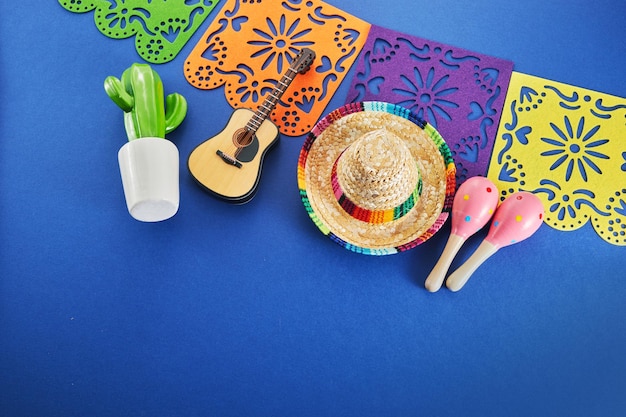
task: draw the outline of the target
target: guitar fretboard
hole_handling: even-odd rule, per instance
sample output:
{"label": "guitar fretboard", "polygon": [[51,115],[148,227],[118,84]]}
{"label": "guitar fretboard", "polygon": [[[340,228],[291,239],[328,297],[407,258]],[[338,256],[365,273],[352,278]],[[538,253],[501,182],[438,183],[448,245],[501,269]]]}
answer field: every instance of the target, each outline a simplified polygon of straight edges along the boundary
{"label": "guitar fretboard", "polygon": [[268,95],[255,113],[251,118],[246,125],[246,129],[254,134],[258,130],[263,122],[275,107],[278,101],[293,80],[297,72],[293,68],[289,68],[279,81],[277,85]]}

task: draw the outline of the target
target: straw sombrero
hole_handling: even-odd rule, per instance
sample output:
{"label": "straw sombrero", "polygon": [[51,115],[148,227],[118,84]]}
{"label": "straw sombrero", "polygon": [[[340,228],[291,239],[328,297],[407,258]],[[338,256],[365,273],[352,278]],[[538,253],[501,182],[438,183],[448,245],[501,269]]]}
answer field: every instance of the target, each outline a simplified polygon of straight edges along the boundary
{"label": "straw sombrero", "polygon": [[403,107],[383,102],[364,102],[349,104],[334,111],[318,122],[308,136],[299,155],[298,184],[302,200],[309,215],[318,228],[338,244],[357,253],[383,255],[408,250],[427,240],[444,224],[449,214],[455,189],[455,166],[448,146],[434,128]]}

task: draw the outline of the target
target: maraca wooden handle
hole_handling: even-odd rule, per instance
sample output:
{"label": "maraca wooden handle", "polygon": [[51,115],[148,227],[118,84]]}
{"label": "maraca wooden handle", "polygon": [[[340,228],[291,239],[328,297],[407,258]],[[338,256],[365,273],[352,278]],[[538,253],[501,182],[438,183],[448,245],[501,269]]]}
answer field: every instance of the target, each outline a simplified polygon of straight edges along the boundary
{"label": "maraca wooden handle", "polygon": [[446,286],[453,291],[457,291],[461,289],[469,279],[476,269],[500,248],[485,240],[484,240],[466,262],[449,276],[446,282]]}
{"label": "maraca wooden handle", "polygon": [[451,233],[441,256],[431,272],[425,282],[425,288],[431,292],[435,292],[439,290],[442,285],[450,265],[453,259],[465,240],[465,238]]}

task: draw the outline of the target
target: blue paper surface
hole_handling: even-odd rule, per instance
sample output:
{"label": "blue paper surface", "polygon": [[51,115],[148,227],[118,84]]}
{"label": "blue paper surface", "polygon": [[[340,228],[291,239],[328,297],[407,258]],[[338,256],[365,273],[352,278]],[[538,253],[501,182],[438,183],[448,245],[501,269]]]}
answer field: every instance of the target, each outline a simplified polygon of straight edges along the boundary
{"label": "blue paper surface", "polygon": [[[174,61],[157,66],[167,92],[181,92],[190,104],[185,122],[168,137],[180,148],[180,211],[167,222],[147,224],[134,221],[126,211],[116,154],[126,140],[121,113],[105,94],[102,82],[140,59],[129,40],[112,40],[94,30],[92,16],[69,13],[53,1],[29,8],[1,2],[0,103],[0,415],[13,416],[286,416],[621,416],[626,414],[626,282],[624,278],[624,248],[602,243],[590,226],[570,234],[544,227],[528,240],[501,250],[479,268],[461,292],[427,293],[422,284],[445,246],[447,227],[416,250],[381,258],[353,254],[328,241],[309,220],[300,200],[295,173],[303,138],[285,138],[267,155],[257,195],[248,205],[231,206],[208,195],[190,179],[184,160],[196,145],[222,130],[232,111],[221,92],[199,91],[185,81],[182,61],[203,30],[198,31]],[[329,3],[373,24],[514,61],[515,70],[625,98],[624,4],[612,2],[556,1],[501,2],[387,2],[335,0]],[[458,266],[477,247],[484,234],[478,234],[464,246],[452,266]],[[344,104],[349,85],[346,81],[335,94],[328,110]]]}

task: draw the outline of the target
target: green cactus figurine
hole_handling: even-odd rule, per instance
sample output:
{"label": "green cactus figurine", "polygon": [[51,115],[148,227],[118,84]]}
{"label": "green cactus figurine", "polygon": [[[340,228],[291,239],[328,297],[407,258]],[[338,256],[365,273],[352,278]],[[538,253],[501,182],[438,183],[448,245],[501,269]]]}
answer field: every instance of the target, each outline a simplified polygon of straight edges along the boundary
{"label": "green cactus figurine", "polygon": [[177,93],[169,94],[164,101],[163,85],[159,76],[148,64],[135,63],[123,72],[121,80],[113,76],[106,77],[104,84],[105,91],[108,95],[124,112],[124,122],[129,141],[140,138],[150,137],[165,138],[165,134],[171,132],[181,124],[186,115],[187,109],[187,103],[184,97]]}

